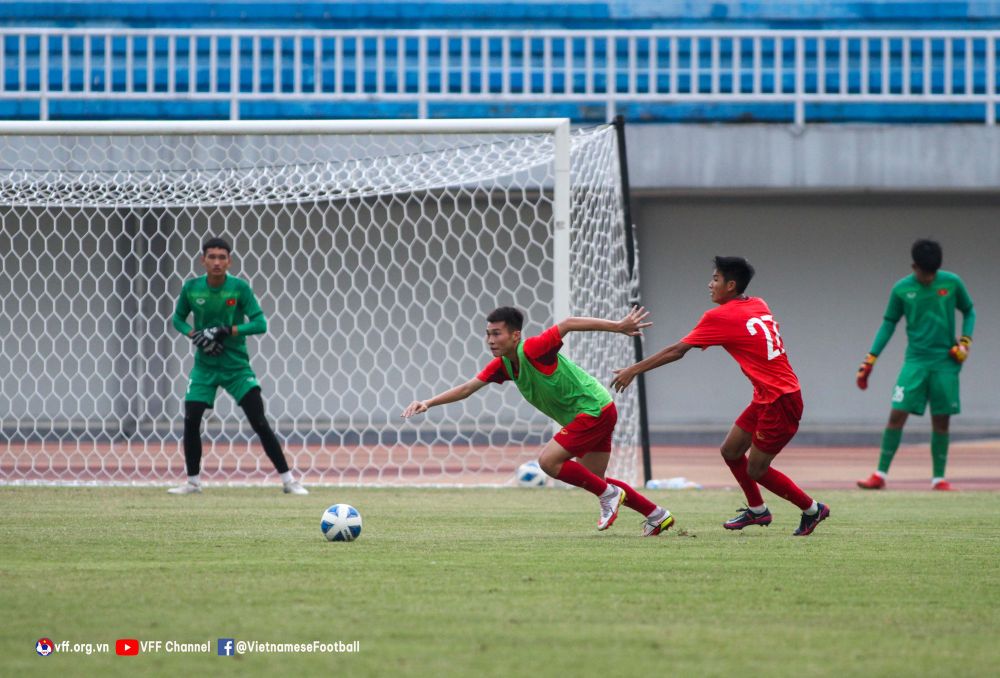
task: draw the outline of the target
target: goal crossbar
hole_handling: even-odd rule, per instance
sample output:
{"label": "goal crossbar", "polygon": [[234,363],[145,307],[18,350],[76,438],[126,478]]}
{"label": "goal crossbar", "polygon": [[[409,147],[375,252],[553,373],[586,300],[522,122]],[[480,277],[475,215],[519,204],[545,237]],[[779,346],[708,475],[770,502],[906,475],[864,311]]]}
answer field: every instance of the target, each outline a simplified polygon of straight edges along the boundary
{"label": "goal crossbar", "polygon": [[359,134],[524,134],[569,132],[570,122],[568,118],[498,118],[494,119],[413,119],[405,120],[383,119],[359,120],[267,120],[209,121],[198,120],[178,121],[12,121],[0,122],[0,135],[62,136],[71,135],[121,136],[178,135],[336,135]]}

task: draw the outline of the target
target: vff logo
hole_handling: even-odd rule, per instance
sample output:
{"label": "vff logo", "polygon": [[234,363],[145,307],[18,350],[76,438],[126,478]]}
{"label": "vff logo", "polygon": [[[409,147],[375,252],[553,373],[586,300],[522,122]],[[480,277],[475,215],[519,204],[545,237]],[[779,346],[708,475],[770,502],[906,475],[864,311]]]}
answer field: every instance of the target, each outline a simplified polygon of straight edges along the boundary
{"label": "vff logo", "polygon": [[235,656],[235,641],[231,638],[218,638],[217,650],[218,656]]}
{"label": "vff logo", "polygon": [[42,638],[38,640],[37,639],[35,649],[37,654],[44,657],[52,654],[54,647],[53,642],[47,638]]}

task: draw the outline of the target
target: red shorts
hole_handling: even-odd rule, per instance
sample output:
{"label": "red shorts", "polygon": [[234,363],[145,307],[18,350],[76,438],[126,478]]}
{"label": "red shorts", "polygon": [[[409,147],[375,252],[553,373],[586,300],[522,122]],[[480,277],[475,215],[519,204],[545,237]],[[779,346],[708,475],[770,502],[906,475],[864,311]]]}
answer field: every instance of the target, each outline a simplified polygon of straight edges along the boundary
{"label": "red shorts", "polygon": [[800,390],[783,395],[771,403],[751,403],[736,420],[735,425],[741,429],[751,434],[753,445],[762,451],[771,454],[777,454],[784,448],[797,432],[803,409],[803,403]]}
{"label": "red shorts", "polygon": [[589,452],[611,452],[612,446],[612,434],[617,421],[617,409],[613,402],[605,406],[597,417],[583,413],[579,414],[554,436],[554,440],[573,455],[579,457]]}

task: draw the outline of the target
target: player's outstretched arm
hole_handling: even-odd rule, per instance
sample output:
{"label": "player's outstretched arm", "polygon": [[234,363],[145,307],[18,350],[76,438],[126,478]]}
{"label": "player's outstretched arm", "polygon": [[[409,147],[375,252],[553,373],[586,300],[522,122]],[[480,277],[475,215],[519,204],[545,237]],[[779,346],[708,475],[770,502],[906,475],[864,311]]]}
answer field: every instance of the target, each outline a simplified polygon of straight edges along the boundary
{"label": "player's outstretched arm", "polygon": [[485,386],[487,382],[481,381],[477,378],[473,378],[467,382],[458,386],[452,388],[425,401],[414,401],[405,408],[401,416],[404,418],[409,418],[416,414],[424,413],[432,407],[458,401],[467,398]]}
{"label": "player's outstretched arm", "polygon": [[616,391],[621,392],[630,385],[633,380],[640,374],[680,359],[694,346],[682,342],[678,342],[665,348],[653,355],[624,369],[614,370],[615,377],[611,384]]}
{"label": "player's outstretched arm", "polygon": [[644,307],[634,306],[622,319],[616,321],[587,317],[570,317],[557,324],[561,336],[565,336],[568,332],[577,331],[600,331],[620,333],[630,336],[642,336],[642,330],[654,323],[645,320],[650,314]]}

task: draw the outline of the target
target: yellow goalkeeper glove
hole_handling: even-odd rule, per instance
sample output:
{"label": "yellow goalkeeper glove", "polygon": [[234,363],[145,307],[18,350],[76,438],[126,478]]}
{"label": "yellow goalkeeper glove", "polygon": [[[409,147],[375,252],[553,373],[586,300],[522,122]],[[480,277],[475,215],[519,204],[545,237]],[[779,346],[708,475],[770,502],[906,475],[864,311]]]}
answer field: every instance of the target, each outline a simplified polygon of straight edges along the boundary
{"label": "yellow goalkeeper glove", "polygon": [[955,345],[949,350],[949,356],[957,363],[961,364],[967,359],[969,350],[972,343],[971,337],[965,336],[963,335]]}

